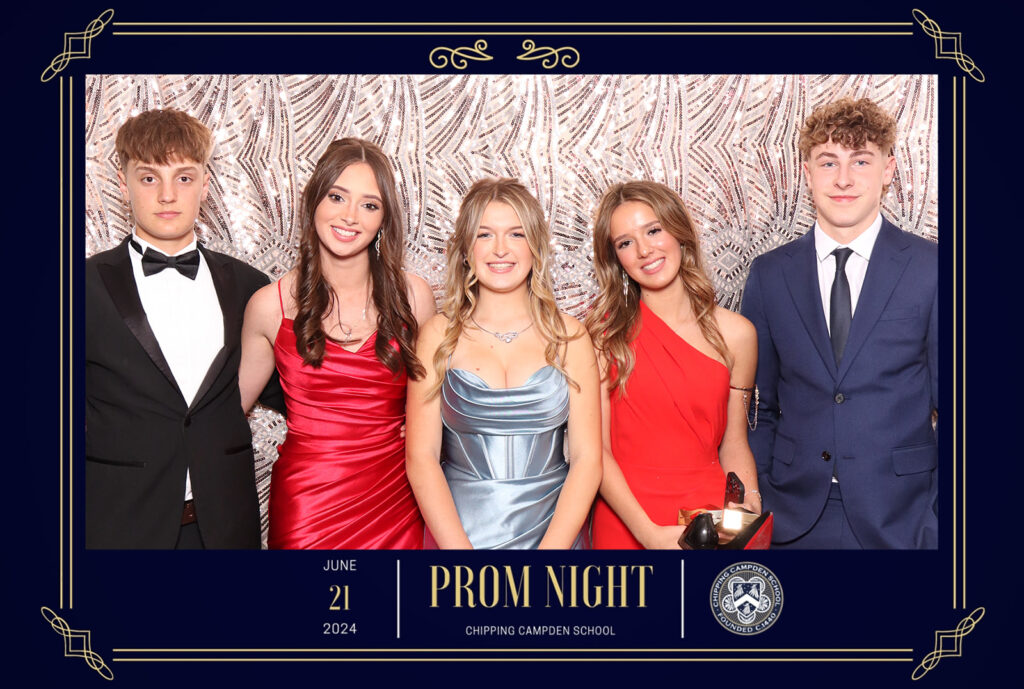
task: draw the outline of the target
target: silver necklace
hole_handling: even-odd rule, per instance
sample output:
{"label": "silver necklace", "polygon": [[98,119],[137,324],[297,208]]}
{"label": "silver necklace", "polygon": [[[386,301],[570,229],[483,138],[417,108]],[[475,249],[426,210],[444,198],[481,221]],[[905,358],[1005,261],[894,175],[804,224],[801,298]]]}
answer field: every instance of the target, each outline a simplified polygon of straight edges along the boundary
{"label": "silver necklace", "polygon": [[504,343],[509,344],[521,334],[530,328],[533,324],[532,320],[528,325],[521,330],[504,332],[492,331],[482,327],[471,315],[471,320],[476,327],[482,331],[492,335]]}
{"label": "silver necklace", "polygon": [[[350,345],[361,340],[363,338],[352,338],[354,328],[345,324],[340,318],[340,303],[339,305],[337,321],[339,329],[345,338],[337,341],[343,345]],[[369,285],[368,284],[366,300],[361,313],[361,320],[365,323],[367,320],[367,311],[371,294]]]}

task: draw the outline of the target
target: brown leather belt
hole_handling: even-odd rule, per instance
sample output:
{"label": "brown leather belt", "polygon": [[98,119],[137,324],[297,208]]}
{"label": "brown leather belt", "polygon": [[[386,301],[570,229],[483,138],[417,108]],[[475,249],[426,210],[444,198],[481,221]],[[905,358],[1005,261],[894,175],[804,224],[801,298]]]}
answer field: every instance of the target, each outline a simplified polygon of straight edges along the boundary
{"label": "brown leather belt", "polygon": [[196,515],[193,500],[184,501],[184,504],[181,521],[181,527],[196,522]]}

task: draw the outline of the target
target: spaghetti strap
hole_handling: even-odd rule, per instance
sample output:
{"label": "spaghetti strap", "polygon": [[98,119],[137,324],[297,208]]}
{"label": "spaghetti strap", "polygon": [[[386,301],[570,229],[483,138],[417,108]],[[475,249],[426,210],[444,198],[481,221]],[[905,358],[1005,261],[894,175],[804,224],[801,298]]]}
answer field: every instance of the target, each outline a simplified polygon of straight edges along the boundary
{"label": "spaghetti strap", "polygon": [[281,289],[281,284],[282,280],[278,280],[277,283],[279,302],[281,310],[281,315],[284,319],[284,314],[283,299]]}

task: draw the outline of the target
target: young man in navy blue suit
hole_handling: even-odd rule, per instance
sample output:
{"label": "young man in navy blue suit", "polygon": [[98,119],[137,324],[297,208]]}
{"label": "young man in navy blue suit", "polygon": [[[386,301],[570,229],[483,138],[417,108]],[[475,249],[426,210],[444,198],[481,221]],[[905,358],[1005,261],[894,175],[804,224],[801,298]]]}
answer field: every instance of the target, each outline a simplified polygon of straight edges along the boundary
{"label": "young man in navy blue suit", "polygon": [[845,549],[930,548],[937,547],[937,448],[932,416],[938,409],[937,245],[900,230],[881,215],[881,199],[894,175],[895,120],[872,101],[844,99],[815,109],[801,131],[799,144],[806,181],[818,213],[813,231],[754,260],[743,296],[742,312],[758,329],[759,423],[750,437],[765,509],[775,512],[773,547]]}

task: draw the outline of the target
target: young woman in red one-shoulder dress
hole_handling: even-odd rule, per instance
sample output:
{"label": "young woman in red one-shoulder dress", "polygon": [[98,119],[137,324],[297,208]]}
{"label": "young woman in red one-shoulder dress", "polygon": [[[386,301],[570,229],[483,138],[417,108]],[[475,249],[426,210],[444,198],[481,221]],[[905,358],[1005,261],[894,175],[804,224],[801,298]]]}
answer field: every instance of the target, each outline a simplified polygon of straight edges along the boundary
{"label": "young woman in red one-shoulder dress", "polygon": [[679,510],[723,505],[726,472],[734,471],[746,486],[746,508],[760,513],[761,503],[754,460],[747,442],[747,412],[754,384],[757,354],[756,331],[747,319],[715,304],[713,287],[703,268],[696,228],[677,193],[655,182],[632,182],[614,185],[604,194],[595,217],[594,240],[595,267],[601,295],[586,321],[605,371],[602,406],[604,442],[603,478],[591,528],[595,548],[675,548],[684,527],[677,525]]}

